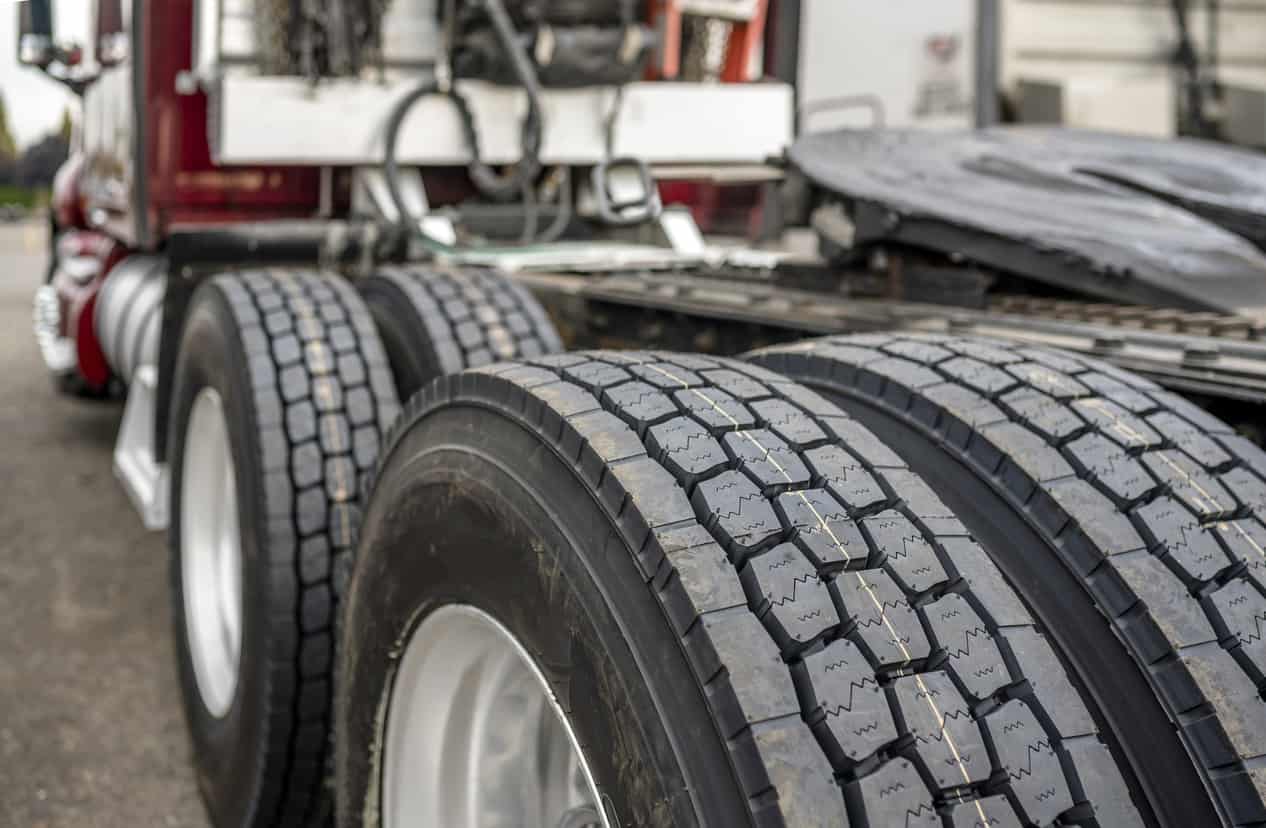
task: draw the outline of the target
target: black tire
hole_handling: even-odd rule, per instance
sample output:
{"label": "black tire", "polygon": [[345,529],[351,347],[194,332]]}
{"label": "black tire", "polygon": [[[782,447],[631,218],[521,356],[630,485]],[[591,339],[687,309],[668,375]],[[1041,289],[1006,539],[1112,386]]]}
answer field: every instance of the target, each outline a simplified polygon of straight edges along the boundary
{"label": "black tire", "polygon": [[531,294],[501,273],[489,268],[384,267],[360,284],[360,290],[373,315],[385,347],[401,400],[407,400],[434,378],[501,361],[536,357],[560,352],[563,348],[559,335],[542,307]]}
{"label": "black tire", "polygon": [[67,373],[52,375],[51,379],[54,390],[59,394],[76,399],[91,402],[101,402],[113,400],[118,396],[117,385],[110,380],[102,387],[91,386],[75,369]]}
{"label": "black tire", "polygon": [[839,403],[894,446],[958,513],[1050,629],[1064,656],[1094,695],[1162,822],[1171,825],[1256,824],[1266,819],[1266,706],[1263,702],[1266,539],[1266,454],[1195,405],[1129,373],[1078,355],[972,339],[927,335],[869,335],[833,338],[760,351],[749,358],[808,384]]}
{"label": "black tire", "polygon": [[344,619],[336,725],[336,784],[340,826],[374,824],[383,718],[401,645],[428,611],[452,602],[472,604],[497,618],[549,669],[617,825],[830,826],[1075,824],[1102,828],[1143,824],[1113,757],[1097,736],[1096,724],[1026,609],[956,518],[890,450],[820,396],[752,365],[689,356],[594,353],[559,356],[471,371],[439,381],[411,401],[384,450],[365,516]]}
{"label": "black tire", "polygon": [[[370,316],[355,291],[338,277],[304,271],[273,269],[212,277],[197,288],[188,310],[175,372],[170,435],[172,480],[171,577],[178,669],[199,784],[213,823],[221,828],[244,826],[318,825],[329,822],[331,809],[327,786],[335,613],[348,574],[358,520],[360,483],[376,459],[382,436],[399,411],[389,371]],[[236,475],[242,550],[243,619],[237,690],[227,714],[217,719],[207,710],[195,680],[187,636],[181,574],[181,501],[187,424],[195,395],[209,385],[222,397]]]}

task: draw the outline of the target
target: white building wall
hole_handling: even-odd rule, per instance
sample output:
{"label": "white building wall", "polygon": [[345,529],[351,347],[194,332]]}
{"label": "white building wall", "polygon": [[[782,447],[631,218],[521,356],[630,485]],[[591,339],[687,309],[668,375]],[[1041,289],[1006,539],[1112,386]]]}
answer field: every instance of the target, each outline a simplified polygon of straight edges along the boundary
{"label": "white building wall", "polygon": [[[806,0],[802,10],[800,89],[801,107],[844,96],[874,95],[882,102],[888,126],[969,126],[973,119],[975,53],[975,0]],[[871,111],[860,108],[815,114],[806,126],[814,130],[844,126],[863,127],[873,125]]]}
{"label": "white building wall", "polygon": [[[1022,81],[1056,82],[1067,86],[1072,100],[1065,107],[1071,119],[1089,118],[1088,126],[1100,126],[1100,117],[1119,123],[1138,122],[1141,131],[1153,132],[1158,110],[1165,108],[1176,118],[1172,57],[1178,40],[1170,0],[1002,0],[1000,66],[1003,89],[1014,94]],[[1266,89],[1266,0],[1223,0],[1219,16],[1219,78],[1225,83]],[[1190,0],[1189,24],[1195,46],[1203,55],[1208,39],[1210,19],[1201,0]]]}

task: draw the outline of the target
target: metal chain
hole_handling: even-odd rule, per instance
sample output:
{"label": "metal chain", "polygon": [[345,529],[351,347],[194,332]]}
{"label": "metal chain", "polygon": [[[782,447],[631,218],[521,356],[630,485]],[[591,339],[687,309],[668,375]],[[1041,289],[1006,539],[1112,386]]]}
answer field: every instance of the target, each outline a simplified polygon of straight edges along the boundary
{"label": "metal chain", "polygon": [[257,60],[262,73],[272,75],[303,75],[315,80],[322,76],[355,74],[367,67],[383,64],[382,23],[393,0],[255,0],[255,27]]}
{"label": "metal chain", "polygon": [[716,82],[720,80],[727,60],[730,38],[733,28],[733,22],[720,19],[689,15],[683,19],[688,45],[682,64],[682,79],[693,82]]}
{"label": "metal chain", "polygon": [[260,71],[266,75],[286,75],[294,73],[290,43],[290,20],[292,16],[291,0],[255,0],[255,24],[256,48]]}

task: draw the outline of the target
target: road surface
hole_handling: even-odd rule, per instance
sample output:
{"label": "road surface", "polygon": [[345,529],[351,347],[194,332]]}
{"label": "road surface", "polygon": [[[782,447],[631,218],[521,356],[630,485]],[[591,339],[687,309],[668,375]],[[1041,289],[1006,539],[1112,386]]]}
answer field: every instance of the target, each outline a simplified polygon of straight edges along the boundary
{"label": "road surface", "polygon": [[206,820],[195,789],[173,665],[164,536],[146,532],[111,474],[111,452],[122,409],[120,403],[89,403],[56,396],[44,372],[31,333],[31,297],[44,272],[44,239],[39,224],[0,225],[0,450],[0,696],[0,825],[18,828],[179,826],[206,827]]}

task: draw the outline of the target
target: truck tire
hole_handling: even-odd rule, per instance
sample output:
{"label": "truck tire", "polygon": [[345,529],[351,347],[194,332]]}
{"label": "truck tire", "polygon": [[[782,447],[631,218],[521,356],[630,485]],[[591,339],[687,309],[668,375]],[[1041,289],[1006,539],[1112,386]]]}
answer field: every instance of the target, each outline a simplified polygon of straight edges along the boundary
{"label": "truck tire", "polygon": [[1089,687],[1163,825],[1255,824],[1266,819],[1266,708],[1261,695],[1266,658],[1261,635],[1266,614],[1263,580],[1266,570],[1266,454],[1200,408],[1144,379],[1092,359],[1040,348],[937,335],[869,335],[838,337],[757,351],[750,359],[807,384],[835,401],[886,440],[942,495],[1020,591],[1080,680]]}
{"label": "truck tire", "polygon": [[[598,352],[497,365],[441,379],[413,398],[387,442],[372,485],[343,619],[336,713],[336,797],[340,826],[503,824],[577,825],[1006,826],[1060,823],[1104,828],[1144,824],[1081,696],[1023,604],[959,522],[887,447],[822,397],[754,366],[695,356]],[[496,672],[471,653],[499,636],[512,643],[571,733],[574,763],[584,771],[567,821],[489,781],[512,769],[518,779],[545,779],[532,758],[543,754],[521,732],[547,732],[523,716],[494,719],[471,699],[501,700],[502,686],[484,687],[477,677]],[[511,694],[515,712],[527,708],[527,696]],[[485,724],[463,736],[466,718]],[[475,618],[496,632],[472,633]]]}
{"label": "truck tire", "polygon": [[333,680],[334,619],[350,565],[359,511],[360,482],[375,461],[382,435],[399,410],[386,359],[369,315],[356,292],[336,276],[298,270],[272,269],[214,276],[197,287],[188,310],[174,376],[170,432],[173,516],[170,529],[171,577],[178,670],[199,785],[213,823],[220,827],[329,824],[332,808],[326,787]]}
{"label": "truck tire", "polygon": [[359,285],[376,323],[388,355],[400,400],[407,400],[434,378],[497,362],[560,353],[563,342],[542,307],[530,293],[496,270],[477,268],[384,267]]}

